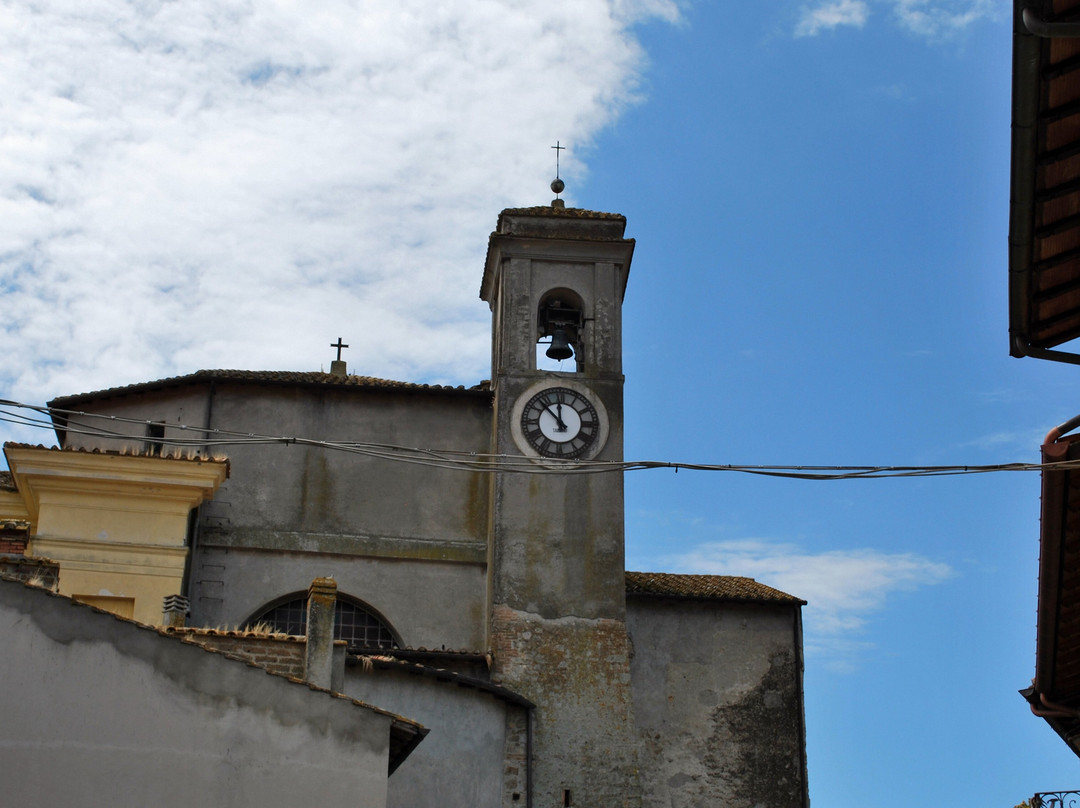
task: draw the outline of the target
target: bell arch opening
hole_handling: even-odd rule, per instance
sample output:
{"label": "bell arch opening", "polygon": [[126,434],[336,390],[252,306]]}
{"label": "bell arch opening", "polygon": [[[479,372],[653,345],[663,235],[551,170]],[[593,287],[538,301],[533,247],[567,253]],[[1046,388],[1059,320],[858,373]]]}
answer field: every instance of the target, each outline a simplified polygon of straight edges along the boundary
{"label": "bell arch opening", "polygon": [[584,368],[582,334],[584,323],[584,304],[581,297],[571,289],[557,288],[547,292],[541,297],[537,311],[536,323],[537,327],[536,369],[570,372],[582,372]]}

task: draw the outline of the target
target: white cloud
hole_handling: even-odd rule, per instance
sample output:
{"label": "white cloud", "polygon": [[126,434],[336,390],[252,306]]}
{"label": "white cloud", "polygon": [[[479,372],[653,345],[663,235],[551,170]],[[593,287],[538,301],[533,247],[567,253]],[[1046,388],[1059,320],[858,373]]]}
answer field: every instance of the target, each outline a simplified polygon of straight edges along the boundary
{"label": "white cloud", "polygon": [[932,39],[946,39],[960,32],[979,20],[996,18],[1001,9],[992,0],[893,0],[895,15],[901,26],[916,34]]}
{"label": "white cloud", "polygon": [[332,0],[321,4],[87,0],[65,4],[9,4],[0,20],[0,282],[6,316],[0,325],[0,396],[29,401],[211,367],[317,370],[333,357],[328,345],[340,335],[353,347],[344,355],[356,373],[467,384],[487,375],[489,314],[477,296],[486,238],[501,207],[547,203],[556,138],[572,146],[561,160],[571,203],[584,145],[633,100],[644,58],[628,24],[645,15],[675,20],[677,9],[669,0],[460,0],[443,3]]}
{"label": "white cloud", "polygon": [[665,565],[677,572],[747,576],[808,601],[804,611],[807,652],[820,652],[831,658],[834,668],[851,665],[849,657],[868,646],[859,637],[863,634],[871,614],[884,608],[891,595],[943,582],[954,574],[949,566],[911,553],[885,553],[871,549],[807,552],[797,545],[756,539],[704,543],[688,553],[665,560]]}
{"label": "white cloud", "polygon": [[843,25],[860,28],[865,25],[869,12],[867,5],[863,0],[838,0],[826,3],[813,8],[804,8],[800,19],[795,28],[795,37],[815,36],[824,30],[830,30]]}
{"label": "white cloud", "polygon": [[[1002,9],[992,0],[876,0],[881,5],[892,6],[891,17],[904,29],[930,40],[946,40],[964,30],[977,21],[998,18]],[[795,37],[809,37],[843,26],[863,29],[869,17],[870,5],[864,0],[833,0],[814,6],[804,6],[794,30]]]}

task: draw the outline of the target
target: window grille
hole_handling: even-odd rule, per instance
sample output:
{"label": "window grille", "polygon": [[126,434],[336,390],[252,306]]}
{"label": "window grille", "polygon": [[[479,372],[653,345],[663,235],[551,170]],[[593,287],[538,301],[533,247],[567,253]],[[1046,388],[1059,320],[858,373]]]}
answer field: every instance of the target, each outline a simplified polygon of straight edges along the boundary
{"label": "window grille", "polygon": [[[371,648],[388,649],[398,647],[398,643],[392,630],[383,620],[359,604],[342,599],[340,595],[336,601],[334,639],[345,640],[350,648]],[[249,622],[249,625],[260,623],[268,624],[277,632],[301,636],[306,634],[307,597],[299,597],[282,603],[269,609]]]}

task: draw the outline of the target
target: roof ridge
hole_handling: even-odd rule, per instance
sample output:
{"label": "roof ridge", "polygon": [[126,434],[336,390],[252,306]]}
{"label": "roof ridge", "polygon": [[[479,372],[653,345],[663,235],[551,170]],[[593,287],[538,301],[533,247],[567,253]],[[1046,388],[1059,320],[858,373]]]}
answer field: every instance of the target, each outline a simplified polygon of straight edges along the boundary
{"label": "roof ridge", "polygon": [[49,597],[65,600],[74,607],[88,609],[101,615],[110,617],[119,622],[129,624],[137,629],[152,632],[170,641],[179,643],[188,647],[200,648],[207,653],[223,657],[263,671],[268,675],[324,693],[336,699],[350,702],[355,706],[362,707],[414,726],[419,729],[424,729],[423,725],[413,720],[339,692],[322,687],[305,680],[272,671],[242,656],[207,646],[170,631],[168,627],[150,625],[134,619],[126,617],[40,586],[37,586],[0,572],[0,585],[14,584],[40,592]]}
{"label": "roof ridge", "polygon": [[490,395],[490,382],[484,380],[470,387],[399,381],[377,377],[354,374],[342,376],[322,371],[222,369],[201,369],[191,373],[57,397],[48,402],[49,408],[62,408],[67,404],[84,400],[130,394],[164,388],[211,381],[287,385],[294,384],[340,388],[356,388],[370,390],[383,390],[422,391],[457,394]]}
{"label": "roof ridge", "polygon": [[351,654],[347,657],[363,664],[366,659],[374,665],[388,669],[396,668],[414,672],[443,681],[452,682],[460,686],[472,687],[509,702],[530,708],[536,706],[533,702],[516,692],[496,683],[443,668],[403,659],[399,659],[393,656],[394,649],[387,649],[386,653],[374,654]]}
{"label": "roof ridge", "polygon": [[770,602],[806,605],[806,601],[745,576],[686,573],[671,573],[626,571],[625,575],[627,595],[634,595],[739,602]]}

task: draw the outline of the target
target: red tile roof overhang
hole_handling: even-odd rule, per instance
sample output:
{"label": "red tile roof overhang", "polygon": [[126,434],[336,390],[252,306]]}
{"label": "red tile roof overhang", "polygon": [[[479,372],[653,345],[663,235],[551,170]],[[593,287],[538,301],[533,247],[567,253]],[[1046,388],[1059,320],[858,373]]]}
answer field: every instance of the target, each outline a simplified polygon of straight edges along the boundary
{"label": "red tile roof overhang", "polygon": [[800,607],[806,605],[806,601],[758,582],[753,578],[737,576],[643,572],[627,571],[625,575],[627,596],[722,602],[771,603]]}
{"label": "red tile roof overhang", "polygon": [[[1042,498],[1037,620],[1036,671],[1031,687],[1021,692],[1031,705],[1032,712],[1044,718],[1075,752],[1080,753],[1080,468],[1042,471]],[[1080,460],[1080,434],[1058,439],[1042,447],[1043,464]]]}

